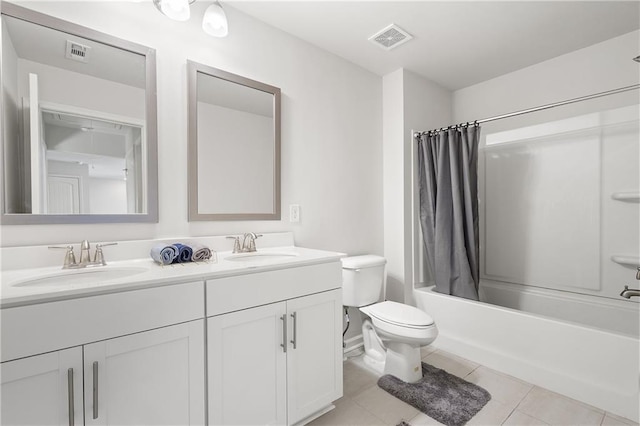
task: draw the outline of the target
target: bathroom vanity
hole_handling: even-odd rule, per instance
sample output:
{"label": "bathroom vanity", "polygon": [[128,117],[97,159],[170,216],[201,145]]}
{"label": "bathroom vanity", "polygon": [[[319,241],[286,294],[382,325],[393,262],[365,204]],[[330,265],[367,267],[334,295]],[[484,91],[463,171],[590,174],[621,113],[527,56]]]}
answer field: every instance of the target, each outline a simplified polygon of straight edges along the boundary
{"label": "bathroom vanity", "polygon": [[158,266],[150,260],[120,261],[103,267],[114,271],[131,270],[136,274],[115,278],[78,279],[79,271],[69,274],[52,267],[3,271],[0,315],[2,331],[1,361],[2,398],[1,423],[54,425],[161,424],[303,424],[332,408],[331,403],[342,396],[342,310],[340,254],[289,246],[260,249],[253,257],[219,253],[217,263]]}

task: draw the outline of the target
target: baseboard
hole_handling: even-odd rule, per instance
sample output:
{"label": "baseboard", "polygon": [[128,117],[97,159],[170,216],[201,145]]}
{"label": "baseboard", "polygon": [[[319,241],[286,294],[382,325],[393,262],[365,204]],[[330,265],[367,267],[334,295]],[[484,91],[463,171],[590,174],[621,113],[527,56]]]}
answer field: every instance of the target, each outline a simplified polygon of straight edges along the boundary
{"label": "baseboard", "polygon": [[352,337],[344,341],[345,344],[343,350],[343,354],[345,358],[346,356],[352,352],[360,350],[364,347],[363,337],[361,333],[357,335]]}

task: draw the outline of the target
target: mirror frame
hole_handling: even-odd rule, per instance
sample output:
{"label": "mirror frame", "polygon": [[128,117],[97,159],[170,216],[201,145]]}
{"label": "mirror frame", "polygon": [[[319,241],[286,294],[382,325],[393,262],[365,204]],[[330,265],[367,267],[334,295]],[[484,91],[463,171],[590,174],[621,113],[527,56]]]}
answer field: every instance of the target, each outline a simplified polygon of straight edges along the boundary
{"label": "mirror frame", "polygon": [[[195,62],[187,59],[188,101],[188,195],[188,221],[260,220],[281,220],[281,214],[281,92],[280,88]],[[273,178],[274,190],[274,208],[272,212],[260,213],[198,213],[198,171],[197,166],[198,162],[197,111],[197,74],[200,73],[265,92],[273,95],[274,145],[274,174]]]}
{"label": "mirror frame", "polygon": [[[145,57],[146,86],[145,91],[145,106],[147,165],[146,176],[147,182],[146,213],[132,214],[42,214],[20,213],[6,213],[5,177],[4,172],[0,173],[0,182],[2,186],[1,209],[2,214],[0,221],[1,225],[62,224],[123,223],[158,223],[158,158],[157,129],[157,109],[156,56],[155,49],[132,42],[26,8],[2,0],[0,4],[0,13],[11,17],[70,34],[134,53]],[[2,135],[2,146],[0,159],[4,171],[5,157],[5,149],[4,138]],[[0,87],[2,110],[4,110],[4,97],[2,87]],[[0,119],[4,120],[4,114]]]}

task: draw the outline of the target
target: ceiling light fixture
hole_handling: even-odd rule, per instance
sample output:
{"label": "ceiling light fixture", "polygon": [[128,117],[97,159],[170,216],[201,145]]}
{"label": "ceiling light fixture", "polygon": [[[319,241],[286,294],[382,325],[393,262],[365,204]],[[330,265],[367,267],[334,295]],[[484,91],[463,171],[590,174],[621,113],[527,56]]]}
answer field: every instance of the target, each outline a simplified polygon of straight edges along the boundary
{"label": "ceiling light fixture", "polygon": [[[217,37],[225,37],[228,33],[228,23],[226,15],[222,7],[217,0],[206,9],[202,23],[203,30],[208,34]],[[190,17],[190,6],[197,0],[153,0],[155,7],[166,16],[172,19],[180,21],[187,21]]]}
{"label": "ceiling light fixture", "polygon": [[203,30],[208,34],[217,37],[225,37],[228,33],[228,23],[225,12],[217,1],[207,8],[204,15],[202,25]]}
{"label": "ceiling light fixture", "polygon": [[179,21],[185,21],[189,20],[190,16],[190,10],[189,5],[196,0],[153,0],[154,4],[159,11],[171,19]]}

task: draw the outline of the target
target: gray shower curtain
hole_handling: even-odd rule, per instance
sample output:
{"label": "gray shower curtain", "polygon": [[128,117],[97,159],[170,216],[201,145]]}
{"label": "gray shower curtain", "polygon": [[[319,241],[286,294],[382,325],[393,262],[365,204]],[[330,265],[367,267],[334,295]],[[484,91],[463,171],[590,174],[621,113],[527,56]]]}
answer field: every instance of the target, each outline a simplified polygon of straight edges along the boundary
{"label": "gray shower curtain", "polygon": [[475,124],[426,133],[416,136],[418,145],[419,170],[420,219],[424,242],[427,265],[435,282],[435,288],[437,292],[478,300],[479,266],[478,210],[477,189],[477,159],[480,128]]}

